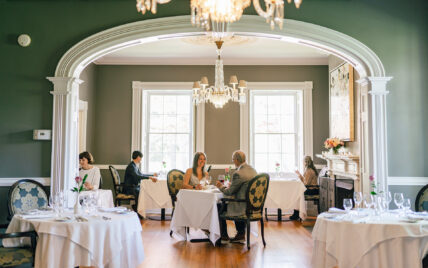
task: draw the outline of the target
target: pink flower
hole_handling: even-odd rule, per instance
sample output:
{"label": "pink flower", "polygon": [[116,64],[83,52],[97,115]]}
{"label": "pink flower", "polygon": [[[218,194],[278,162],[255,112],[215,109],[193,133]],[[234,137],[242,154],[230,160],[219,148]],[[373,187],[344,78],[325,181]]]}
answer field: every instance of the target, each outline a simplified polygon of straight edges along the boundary
{"label": "pink flower", "polygon": [[373,175],[371,175],[370,177],[369,175],[369,180],[373,182],[375,179]]}
{"label": "pink flower", "polygon": [[76,183],[80,183],[82,180],[83,179],[79,176],[75,177],[75,179]]}
{"label": "pink flower", "polygon": [[277,162],[275,165],[277,166],[275,167],[279,167],[280,165],[281,164]]}
{"label": "pink flower", "polygon": [[229,173],[229,168],[225,168],[225,172],[228,173]]}

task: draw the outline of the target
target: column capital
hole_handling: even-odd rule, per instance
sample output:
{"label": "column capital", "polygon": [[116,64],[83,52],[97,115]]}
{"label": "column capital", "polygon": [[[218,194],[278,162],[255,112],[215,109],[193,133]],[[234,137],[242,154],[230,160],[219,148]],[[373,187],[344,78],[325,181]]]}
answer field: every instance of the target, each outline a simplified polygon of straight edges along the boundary
{"label": "column capital", "polygon": [[368,93],[372,95],[385,95],[389,93],[390,92],[386,90],[386,84],[394,77],[366,77],[355,81],[358,83],[362,86],[370,85],[370,90]]}
{"label": "column capital", "polygon": [[66,95],[70,93],[73,88],[74,85],[79,85],[85,81],[75,77],[47,77],[45,78],[52,82],[54,86],[54,90],[50,92],[53,95]]}

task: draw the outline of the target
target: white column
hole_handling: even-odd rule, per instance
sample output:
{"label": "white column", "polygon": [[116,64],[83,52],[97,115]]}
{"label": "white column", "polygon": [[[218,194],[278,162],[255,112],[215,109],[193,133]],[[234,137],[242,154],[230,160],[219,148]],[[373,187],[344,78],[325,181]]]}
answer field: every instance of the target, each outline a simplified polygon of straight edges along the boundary
{"label": "white column", "polygon": [[386,97],[389,92],[386,88],[387,82],[393,78],[391,77],[368,77],[370,92],[369,103],[371,127],[370,136],[371,149],[370,153],[372,161],[371,170],[378,184],[378,188],[377,191],[388,191],[388,169],[387,146]]}
{"label": "white column", "polygon": [[[83,81],[73,77],[48,77],[46,78],[54,84],[54,90],[50,92],[53,96],[53,114],[52,137],[51,172],[51,195],[61,190],[70,197],[72,196],[70,190],[75,184],[74,179],[78,172],[78,111],[79,105],[78,98],[79,86]],[[72,205],[74,201],[72,198],[68,198],[68,206]]]}

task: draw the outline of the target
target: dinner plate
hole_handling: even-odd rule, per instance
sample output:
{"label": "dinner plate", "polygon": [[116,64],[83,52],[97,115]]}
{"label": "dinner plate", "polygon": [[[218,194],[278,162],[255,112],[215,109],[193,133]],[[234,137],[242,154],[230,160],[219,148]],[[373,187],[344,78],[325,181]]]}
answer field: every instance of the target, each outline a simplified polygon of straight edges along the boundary
{"label": "dinner plate", "polygon": [[73,220],[71,217],[62,217],[60,218],[53,219],[56,221],[59,222],[69,222]]}

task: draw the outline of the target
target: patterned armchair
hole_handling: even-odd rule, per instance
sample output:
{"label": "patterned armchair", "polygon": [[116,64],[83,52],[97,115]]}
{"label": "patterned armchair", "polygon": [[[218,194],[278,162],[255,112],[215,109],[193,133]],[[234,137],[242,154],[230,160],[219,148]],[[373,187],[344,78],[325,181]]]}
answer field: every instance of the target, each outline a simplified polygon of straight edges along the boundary
{"label": "patterned armchair", "polygon": [[113,181],[115,196],[115,206],[120,206],[122,201],[128,201],[126,202],[136,201],[136,198],[139,198],[132,195],[127,195],[122,193],[122,189],[124,185],[121,181],[118,171],[113,166],[109,166],[109,168]]}
{"label": "patterned armchair", "polygon": [[48,197],[42,185],[38,182],[33,180],[28,179],[18,180],[15,184],[13,184],[9,190],[8,199],[8,206],[10,218],[12,218],[14,214],[18,213],[22,213],[31,210],[35,209],[46,208],[48,204]]}
{"label": "patterned armchair", "polygon": [[[171,216],[172,218],[175,208],[175,203],[177,200],[176,194],[177,195],[180,189],[182,189],[183,185],[184,177],[184,172],[181,171],[176,169],[175,169],[168,171],[167,178],[167,185],[169,194],[171,197],[172,204],[173,208]],[[169,235],[172,236],[172,230]]]}
{"label": "patterned armchair", "polygon": [[[220,213],[220,217],[226,220],[242,221],[246,222],[247,230],[247,248],[250,249],[250,221],[261,221],[261,230],[263,245],[266,246],[264,235],[263,209],[266,198],[269,185],[269,180],[270,178],[268,174],[263,173],[258,175],[254,178],[249,181],[245,200],[241,199],[237,199],[223,198],[222,201],[223,205]],[[226,211],[223,210],[225,202],[242,202],[246,203],[246,211],[245,215],[239,216],[227,216]]]}
{"label": "patterned armchair", "polygon": [[[34,259],[36,244],[36,237],[37,235],[35,231],[31,231],[27,232],[22,232],[3,234],[5,233],[0,233],[0,240],[7,238],[12,238],[29,237],[31,241],[31,247],[26,247],[6,248],[0,245],[0,267],[28,267],[28,263],[29,264],[34,267]],[[7,225],[0,225],[0,228],[7,228]]]}

